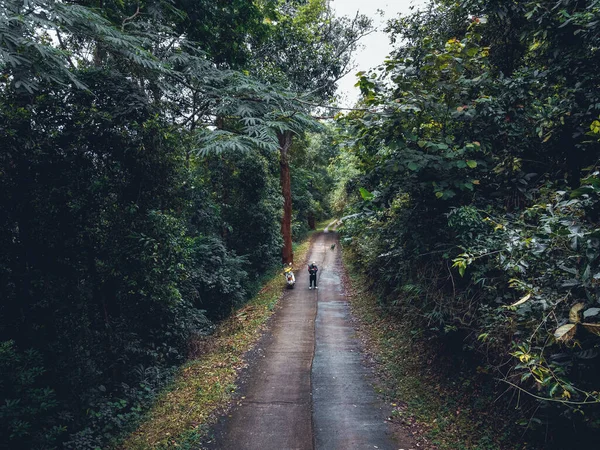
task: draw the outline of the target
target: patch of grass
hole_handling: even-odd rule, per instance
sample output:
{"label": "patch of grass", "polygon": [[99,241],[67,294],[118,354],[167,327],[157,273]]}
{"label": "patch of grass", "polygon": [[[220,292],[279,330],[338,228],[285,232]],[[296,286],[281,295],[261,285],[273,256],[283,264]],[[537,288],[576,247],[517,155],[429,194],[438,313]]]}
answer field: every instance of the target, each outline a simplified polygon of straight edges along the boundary
{"label": "patch of grass", "polygon": [[[208,433],[210,424],[214,422],[220,412],[224,411],[237,388],[236,383],[240,371],[245,365],[244,356],[259,340],[282,295],[285,284],[283,276],[278,272],[264,286],[254,298],[219,325],[214,335],[191,342],[193,353],[198,356],[181,367],[171,387],[161,394],[148,414],[146,419],[135,432],[126,438],[119,448],[130,450],[155,449],[188,449],[197,448],[198,442]],[[297,246],[295,253],[298,268],[304,262],[310,248],[313,233]]]}
{"label": "patch of grass", "polygon": [[359,332],[368,352],[375,362],[378,375],[377,391],[383,394],[393,407],[392,421],[413,434],[420,444],[421,448],[447,450],[512,450],[537,448],[523,440],[522,431],[514,423],[514,410],[510,411],[506,401],[494,402],[498,395],[489,377],[478,374],[476,368],[464,367],[451,357],[444,358],[438,341],[425,338],[422,330],[408,319],[392,313],[386,309],[373,293],[357,287],[368,285],[357,269],[352,267],[352,256],[343,251],[344,262],[347,269],[346,288],[351,301],[353,313],[359,322]]}
{"label": "patch of grass", "polygon": [[328,219],[317,223],[316,226],[316,232],[320,232],[324,230],[334,219]]}

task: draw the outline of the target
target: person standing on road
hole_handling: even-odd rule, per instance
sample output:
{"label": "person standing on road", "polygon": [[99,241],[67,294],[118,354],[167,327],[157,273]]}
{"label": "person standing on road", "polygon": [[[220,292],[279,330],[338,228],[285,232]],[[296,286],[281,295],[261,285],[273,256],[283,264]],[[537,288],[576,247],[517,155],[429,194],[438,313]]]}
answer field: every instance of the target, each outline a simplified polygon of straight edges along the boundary
{"label": "person standing on road", "polygon": [[317,276],[318,268],[315,261],[312,262],[312,263],[308,265],[309,277],[309,290],[312,289],[313,283],[316,290],[317,288],[318,290],[317,283]]}

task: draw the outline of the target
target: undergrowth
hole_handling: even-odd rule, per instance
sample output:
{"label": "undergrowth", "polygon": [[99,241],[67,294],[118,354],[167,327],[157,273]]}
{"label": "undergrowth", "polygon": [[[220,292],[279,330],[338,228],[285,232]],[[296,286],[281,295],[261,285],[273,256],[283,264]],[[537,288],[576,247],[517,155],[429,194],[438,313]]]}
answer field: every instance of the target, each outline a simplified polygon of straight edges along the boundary
{"label": "undergrowth", "polygon": [[[169,449],[173,448],[186,449],[194,448],[208,432],[210,426],[227,406],[237,388],[236,383],[239,372],[245,367],[244,354],[250,350],[260,338],[282,295],[283,281],[281,274],[278,270],[258,293],[243,307],[233,312],[231,316],[220,324],[213,335],[196,339],[190,343],[190,360],[181,367],[172,385],[161,394],[145,420],[118,448],[130,450],[155,449]],[[294,249],[297,263],[303,263],[309,251],[313,232],[303,242],[296,245]],[[315,231],[321,231],[326,224],[320,223]]]}
{"label": "undergrowth", "polygon": [[347,270],[346,287],[351,300],[352,311],[360,323],[360,334],[377,365],[378,381],[377,389],[393,405],[392,422],[409,430],[420,443],[421,448],[441,450],[511,450],[540,448],[526,441],[523,427],[516,425],[520,418],[514,411],[518,401],[497,400],[503,393],[485,370],[469,359],[468,355],[454,351],[451,344],[429,336],[407,310],[400,312],[384,305],[367,287],[368,282],[355,265],[350,251],[344,247],[343,256]]}

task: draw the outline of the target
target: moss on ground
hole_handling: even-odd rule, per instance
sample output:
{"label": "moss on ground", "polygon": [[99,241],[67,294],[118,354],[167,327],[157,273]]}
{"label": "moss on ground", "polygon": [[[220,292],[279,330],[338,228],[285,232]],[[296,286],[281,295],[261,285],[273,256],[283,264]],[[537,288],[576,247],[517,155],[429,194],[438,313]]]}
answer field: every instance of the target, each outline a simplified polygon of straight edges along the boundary
{"label": "moss on ground", "polygon": [[376,369],[378,384],[376,388],[394,407],[391,422],[411,433],[420,444],[420,448],[446,450],[512,450],[540,448],[524,441],[523,429],[516,425],[517,416],[506,398],[496,401],[499,394],[490,376],[480,372],[477,367],[444,355],[435,339],[427,340],[422,330],[385,308],[375,295],[361,287],[366,285],[365,280],[356,268],[352,267],[352,257],[344,251],[344,262],[347,269],[345,282],[353,313],[359,323],[359,334]]}
{"label": "moss on ground", "polygon": [[[282,275],[278,271],[265,285],[256,296],[217,327],[217,331],[210,336],[191,343],[198,356],[181,367],[172,385],[160,395],[144,422],[119,447],[128,450],[186,448],[194,448],[207,433],[211,424],[215,422],[219,414],[225,410],[237,388],[236,383],[240,371],[245,366],[244,355],[257,343],[264,331],[268,320],[273,314],[279,301],[282,297],[285,285]],[[321,224],[301,243],[295,247],[295,270],[303,264],[310,248],[313,234],[323,229],[327,224]]]}

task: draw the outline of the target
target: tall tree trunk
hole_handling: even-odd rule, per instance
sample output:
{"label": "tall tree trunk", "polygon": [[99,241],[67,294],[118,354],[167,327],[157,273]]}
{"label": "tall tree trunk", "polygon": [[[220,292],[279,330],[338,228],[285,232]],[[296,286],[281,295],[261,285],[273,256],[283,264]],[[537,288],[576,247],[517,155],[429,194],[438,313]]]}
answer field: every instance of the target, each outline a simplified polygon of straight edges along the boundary
{"label": "tall tree trunk", "polygon": [[288,152],[292,144],[292,131],[288,131],[278,134],[280,149],[280,181],[284,202],[284,209],[281,224],[281,231],[283,239],[282,258],[282,262],[285,264],[293,263],[292,234],[291,230],[292,212],[291,183],[289,160]]}

